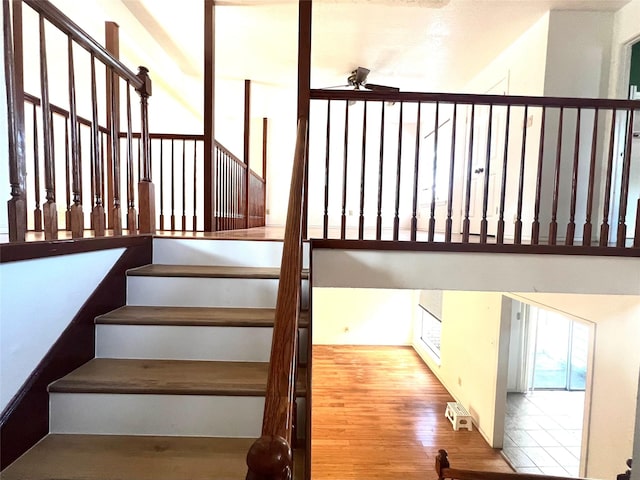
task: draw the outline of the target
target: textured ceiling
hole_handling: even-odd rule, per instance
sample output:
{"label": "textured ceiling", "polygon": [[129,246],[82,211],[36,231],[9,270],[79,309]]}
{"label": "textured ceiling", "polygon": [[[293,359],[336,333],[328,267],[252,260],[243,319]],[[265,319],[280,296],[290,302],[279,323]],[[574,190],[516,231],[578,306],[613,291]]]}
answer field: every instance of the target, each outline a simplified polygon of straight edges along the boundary
{"label": "textured ceiling", "polygon": [[[550,9],[617,10],[629,1],[613,0],[584,1],[580,0],[314,0],[313,14],[312,86],[318,88],[344,84],[349,71],[358,66],[371,68],[370,82],[396,85],[405,90],[458,90],[483,67]],[[248,78],[267,85],[295,86],[297,54],[297,0],[218,0],[216,12],[217,55],[216,66],[219,78],[236,79]],[[174,2],[155,0],[121,0],[127,8],[188,75],[202,75],[202,0],[182,0],[177,10]]]}

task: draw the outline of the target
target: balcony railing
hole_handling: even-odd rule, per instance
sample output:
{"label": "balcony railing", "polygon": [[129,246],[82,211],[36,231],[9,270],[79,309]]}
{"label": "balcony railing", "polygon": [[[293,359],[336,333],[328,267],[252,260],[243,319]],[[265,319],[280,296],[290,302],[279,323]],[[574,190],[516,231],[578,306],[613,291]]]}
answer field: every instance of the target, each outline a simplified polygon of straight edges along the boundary
{"label": "balcony railing", "polygon": [[640,195],[640,141],[637,136],[640,101],[457,94],[402,93],[330,90],[311,90],[309,178],[324,179],[309,184],[308,225],[322,227],[322,238],[398,240],[407,232],[405,240],[454,243],[485,243],[527,245],[554,245],[640,247],[639,199]]}

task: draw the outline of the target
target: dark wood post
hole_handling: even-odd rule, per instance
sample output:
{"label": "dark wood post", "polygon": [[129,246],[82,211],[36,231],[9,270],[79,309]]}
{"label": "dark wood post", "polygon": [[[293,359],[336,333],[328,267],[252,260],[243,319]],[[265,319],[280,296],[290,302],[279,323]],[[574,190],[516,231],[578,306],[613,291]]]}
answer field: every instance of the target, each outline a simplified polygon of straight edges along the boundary
{"label": "dark wood post", "polygon": [[72,188],[72,199],[73,203],[70,209],[70,222],[72,238],[81,238],[84,234],[84,218],[81,200],[81,186],[80,163],[79,141],[80,137],[76,103],[75,74],[73,50],[73,41],[70,37],[68,40],[68,59],[69,89],[70,120],[71,150]]}
{"label": "dark wood post", "polygon": [[245,78],[244,87],[245,85],[244,96],[244,142],[243,146],[244,152],[244,160],[246,167],[245,173],[244,198],[244,228],[249,228],[249,221],[250,185],[250,138],[251,100],[251,80]]}
{"label": "dark wood post", "polygon": [[[120,121],[119,116],[120,108],[119,81],[117,75],[109,69],[106,69],[106,109],[107,127],[110,131],[111,141],[107,144],[106,173],[106,189],[107,221],[108,228],[114,229],[114,235],[121,235],[122,229],[120,198],[116,193],[119,188],[120,180],[116,175],[116,169],[119,175],[120,166],[116,164],[116,158],[119,163],[119,143]],[[105,48],[114,58],[119,59],[119,25],[113,22],[105,22]]]}
{"label": "dark wood post", "polygon": [[[298,45],[298,100],[297,119],[303,118],[308,122],[309,118],[310,104],[310,80],[311,58],[312,13],[312,0],[299,0],[299,22]],[[305,168],[303,212],[302,226],[302,232],[303,238],[307,238],[308,222],[308,175],[309,167]],[[305,160],[308,161],[308,154]]]}
{"label": "dark wood post", "polygon": [[263,164],[262,171],[262,177],[264,181],[263,196],[263,207],[262,226],[266,225],[266,204],[267,176],[268,143],[268,120],[265,116],[263,119],[262,146],[262,160]]}
{"label": "dark wood post", "polygon": [[17,98],[17,88],[23,88],[16,85],[16,62],[14,54],[16,50],[14,42],[18,37],[18,31],[14,37],[11,24],[11,14],[8,0],[3,0],[3,7],[4,68],[7,103],[7,115],[8,131],[10,192],[11,198],[8,202],[8,220],[9,238],[11,242],[25,241],[27,226],[26,191],[25,187],[26,165],[24,135],[24,103]]}
{"label": "dark wood post", "polygon": [[448,460],[448,455],[446,450],[441,449],[436,457],[435,466],[436,471],[439,480],[444,480],[443,469],[451,467]]}
{"label": "dark wood post", "polygon": [[283,438],[279,436],[261,436],[251,447],[247,455],[248,472],[245,480],[290,480],[292,476],[293,459],[292,452],[288,442]]}
{"label": "dark wood post", "polygon": [[148,110],[148,98],[152,92],[152,86],[147,67],[139,66],[138,78],[142,81],[142,85],[137,90],[141,100],[141,137],[142,169],[140,181],[138,187],[139,209],[139,229],[140,233],[155,233],[155,197],[154,186],[151,180],[151,163],[149,137]]}
{"label": "dark wood post", "polygon": [[217,176],[215,161],[215,36],[215,0],[204,0],[204,7],[204,177],[203,181],[204,201],[204,232],[211,232],[216,231],[217,227],[215,220],[216,204],[216,187],[215,183]]}
{"label": "dark wood post", "polygon": [[39,16],[40,64],[41,101],[43,140],[45,188],[46,196],[46,200],[43,206],[44,231],[46,240],[58,239],[58,222],[55,192],[55,164],[53,144],[53,126],[49,96],[48,75],[44,18],[42,14]]}

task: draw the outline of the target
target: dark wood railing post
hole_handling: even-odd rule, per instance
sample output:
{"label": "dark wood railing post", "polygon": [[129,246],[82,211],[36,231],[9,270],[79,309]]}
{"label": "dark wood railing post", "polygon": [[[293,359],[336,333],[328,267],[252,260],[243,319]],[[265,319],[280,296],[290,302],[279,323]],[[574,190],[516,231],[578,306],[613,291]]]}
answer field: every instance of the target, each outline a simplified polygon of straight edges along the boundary
{"label": "dark wood railing post", "polygon": [[[106,68],[106,109],[107,127],[110,131],[112,138],[107,147],[107,153],[105,174],[106,180],[106,201],[107,225],[109,229],[114,229],[114,234],[118,235],[122,234],[120,199],[116,194],[120,184],[120,179],[115,175],[120,166],[116,164],[116,150],[119,145],[119,139],[120,123],[119,119],[120,105],[119,85],[118,78],[112,70]],[[119,25],[113,22],[105,22],[105,48],[115,59],[119,59]]]}
{"label": "dark wood railing post", "polygon": [[141,102],[141,137],[142,169],[140,181],[138,187],[139,211],[139,229],[140,233],[155,233],[155,197],[154,186],[151,179],[151,164],[149,134],[148,111],[148,99],[152,92],[152,86],[151,81],[148,75],[148,69],[141,65],[137,76],[141,80],[142,84],[137,91],[140,96]]}
{"label": "dark wood railing post", "polygon": [[247,463],[249,470],[245,480],[263,480],[267,479],[280,480],[288,480],[292,478],[292,469],[293,459],[291,447],[285,439],[279,436],[262,435],[251,447],[247,455]]}
{"label": "dark wood railing post", "polygon": [[50,240],[58,238],[58,222],[55,192],[55,163],[53,147],[53,128],[49,96],[48,74],[45,31],[45,22],[44,17],[41,13],[39,17],[40,61],[41,101],[43,140],[46,202],[43,205],[43,215],[45,239]]}
{"label": "dark wood railing post", "polygon": [[448,459],[448,455],[446,450],[441,449],[436,457],[435,466],[436,471],[439,480],[444,480],[444,475],[443,470],[450,467]]}
{"label": "dark wood railing post", "polygon": [[244,161],[246,168],[244,182],[244,198],[242,199],[244,204],[244,228],[249,228],[249,215],[250,193],[250,138],[251,134],[250,130],[251,110],[251,80],[245,78],[244,105]]}
{"label": "dark wood railing post", "polygon": [[204,102],[204,165],[203,169],[204,173],[203,185],[204,199],[204,232],[215,232],[218,228],[217,220],[219,207],[217,200],[219,196],[216,184],[218,180],[218,173],[216,167],[219,163],[219,157],[216,149],[215,134],[215,6],[215,0],[204,0],[203,14],[204,18],[204,90],[203,94]]}
{"label": "dark wood railing post", "polygon": [[73,42],[70,36],[68,42],[69,96],[70,113],[71,157],[72,181],[72,199],[73,203],[70,210],[70,222],[72,238],[81,238],[84,234],[84,218],[81,200],[81,185],[79,144],[80,140],[76,101],[75,78],[75,74],[73,50]]}
{"label": "dark wood railing post", "polygon": [[24,116],[24,103],[17,98],[17,92],[14,50],[14,38],[11,23],[11,13],[9,7],[9,2],[5,0],[3,5],[4,68],[7,103],[7,117],[8,131],[10,192],[11,198],[8,202],[8,219],[9,239],[12,243],[25,241],[27,228],[26,185],[26,170]]}

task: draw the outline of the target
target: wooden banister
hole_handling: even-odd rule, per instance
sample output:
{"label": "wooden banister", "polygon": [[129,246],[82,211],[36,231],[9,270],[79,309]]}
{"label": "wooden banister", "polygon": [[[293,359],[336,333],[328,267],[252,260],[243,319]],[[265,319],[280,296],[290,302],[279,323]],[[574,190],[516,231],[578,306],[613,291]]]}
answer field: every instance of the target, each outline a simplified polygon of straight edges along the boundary
{"label": "wooden banister", "polygon": [[292,466],[291,444],[293,427],[296,372],[298,318],[300,305],[301,287],[303,183],[306,165],[307,121],[302,117],[298,123],[295,152],[292,175],[279,284],[277,296],[276,310],[266,394],[261,438],[253,444],[247,456],[248,473],[247,480],[282,480],[290,478]]}
{"label": "wooden banister", "polygon": [[438,476],[438,480],[450,479],[455,480],[572,480],[576,480],[576,477],[570,477],[552,476],[535,474],[513,473],[508,473],[487,471],[469,470],[450,468],[448,457],[446,450],[440,450],[435,461],[435,469]]}

